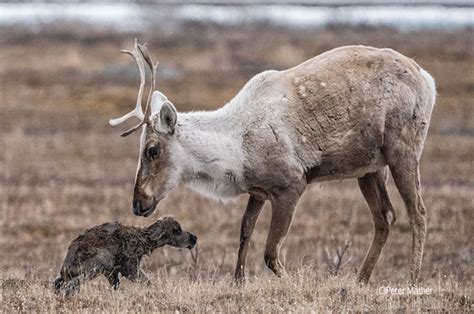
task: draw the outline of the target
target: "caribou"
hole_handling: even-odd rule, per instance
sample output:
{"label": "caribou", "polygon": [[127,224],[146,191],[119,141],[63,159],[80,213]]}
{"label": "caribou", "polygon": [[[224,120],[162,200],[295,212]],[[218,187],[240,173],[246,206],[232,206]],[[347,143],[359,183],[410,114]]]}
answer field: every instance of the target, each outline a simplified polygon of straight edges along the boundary
{"label": "caribou", "polygon": [[[138,66],[141,80],[135,109],[121,118],[109,120],[111,125],[117,125],[132,117],[138,118],[141,122],[121,135],[126,136],[141,128],[139,160],[136,174],[132,204],[134,214],[146,217],[153,213],[158,203],[173,189],[182,183],[212,198],[232,198],[244,193],[250,195],[241,223],[240,242],[234,279],[241,283],[244,278],[246,255],[257,218],[265,202],[270,201],[272,215],[264,256],[265,264],[279,277],[287,274],[279,258],[279,251],[290,227],[298,200],[309,183],[357,177],[359,187],[371,212],[375,229],[372,242],[358,274],[358,281],[367,283],[397,217],[387,191],[386,183],[389,169],[406,208],[412,232],[412,250],[410,258],[411,282],[416,283],[421,268],[426,232],[426,211],[420,188],[420,159],[424,145],[436,96],[435,80],[413,60],[391,49],[362,46],[345,46],[328,51],[287,70],[268,70],[256,75],[248,81],[235,97],[222,107],[214,111],[178,112],[172,102],[161,92],[155,89],[155,77],[158,63],[154,64],[145,46],[135,42],[133,51],[122,51],[132,56]],[[151,84],[144,112],[142,106],[142,99],[145,83],[145,63],[150,70]]]}

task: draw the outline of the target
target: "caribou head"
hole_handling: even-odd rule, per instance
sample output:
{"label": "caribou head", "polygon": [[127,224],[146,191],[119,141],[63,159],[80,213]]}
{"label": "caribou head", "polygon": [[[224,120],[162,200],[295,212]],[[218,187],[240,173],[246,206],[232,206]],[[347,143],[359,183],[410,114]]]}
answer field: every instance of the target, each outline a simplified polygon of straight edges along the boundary
{"label": "caribou head", "polygon": [[[133,201],[133,210],[136,215],[148,217],[154,211],[159,201],[165,197],[167,193],[179,183],[179,169],[173,162],[172,148],[174,143],[175,129],[177,118],[177,112],[173,104],[160,91],[155,91],[156,77],[156,70],[159,63],[154,64],[147,50],[146,45],[140,45],[136,39],[133,51],[123,50],[121,52],[128,54],[134,59],[138,66],[140,75],[140,85],[136,105],[134,110],[117,119],[112,119],[108,122],[114,126],[122,123],[132,117],[139,118],[140,123],[120,135],[124,137],[141,128],[142,130],[138,166],[135,181]],[[151,71],[151,84],[144,112],[142,106],[142,99],[145,86],[145,62]]]}

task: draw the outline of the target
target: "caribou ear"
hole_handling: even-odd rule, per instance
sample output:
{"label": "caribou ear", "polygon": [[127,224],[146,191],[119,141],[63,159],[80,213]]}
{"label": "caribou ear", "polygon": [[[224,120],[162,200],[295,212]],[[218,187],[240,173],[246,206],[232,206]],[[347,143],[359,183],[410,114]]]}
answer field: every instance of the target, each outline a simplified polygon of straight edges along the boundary
{"label": "caribou ear", "polygon": [[152,108],[152,114],[151,119],[153,122],[153,126],[156,132],[167,134],[173,134],[177,120],[177,112],[173,104],[169,101],[165,95],[160,92],[155,91],[153,95]]}
{"label": "caribou ear", "polygon": [[164,102],[159,114],[160,118],[160,123],[161,129],[165,130],[165,133],[169,134],[173,134],[175,129],[175,127],[177,120],[177,112],[174,106],[170,101],[165,101],[167,102]]}
{"label": "caribou ear", "polygon": [[157,106],[156,111],[152,114],[151,118],[155,131],[159,133],[170,134],[174,134],[174,129],[176,125],[177,114],[176,109],[170,101],[166,99]]}

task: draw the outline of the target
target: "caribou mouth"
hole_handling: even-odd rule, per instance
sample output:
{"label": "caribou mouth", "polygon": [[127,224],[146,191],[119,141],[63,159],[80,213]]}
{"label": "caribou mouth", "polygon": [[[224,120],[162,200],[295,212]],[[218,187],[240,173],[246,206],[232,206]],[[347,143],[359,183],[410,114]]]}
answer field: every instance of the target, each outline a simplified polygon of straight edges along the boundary
{"label": "caribou mouth", "polygon": [[143,217],[147,217],[151,215],[155,211],[156,207],[156,206],[158,203],[158,201],[155,201],[153,198],[153,204],[142,212],[141,213],[141,214]]}
{"label": "caribou mouth", "polygon": [[154,198],[152,198],[150,206],[146,208],[142,208],[139,202],[134,202],[133,210],[134,214],[138,216],[147,217],[151,215],[154,212],[159,201]]}

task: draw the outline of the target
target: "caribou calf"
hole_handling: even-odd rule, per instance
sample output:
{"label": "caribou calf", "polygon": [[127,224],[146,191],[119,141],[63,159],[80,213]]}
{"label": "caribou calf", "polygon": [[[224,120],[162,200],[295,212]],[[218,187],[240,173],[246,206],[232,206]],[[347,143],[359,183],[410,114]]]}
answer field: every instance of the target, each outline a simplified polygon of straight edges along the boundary
{"label": "caribou calf", "polygon": [[188,232],[182,230],[180,224],[171,217],[165,217],[160,219],[153,224],[145,228],[125,226],[117,222],[104,224],[88,229],[71,243],[61,269],[60,274],[54,281],[54,287],[56,294],[61,292],[68,297],[79,291],[81,280],[90,280],[102,274],[106,277],[113,288],[117,289],[120,283],[119,274],[132,281],[149,283],[148,279],[140,267],[140,263],[143,256],[150,253],[155,249],[167,245],[184,248],[193,248],[197,241],[197,237]]}
{"label": "caribou calf", "polygon": [[[135,115],[142,121],[123,135],[142,129],[138,167],[135,180],[133,210],[136,215],[147,216],[154,211],[159,201],[180,184],[185,184],[207,195],[220,198],[233,197],[246,193],[251,195],[242,220],[239,252],[235,276],[239,280],[243,279],[246,254],[255,223],[265,201],[270,200],[272,207],[272,216],[264,257],[266,264],[278,276],[286,273],[279,259],[279,252],[293,218],[298,200],[309,183],[357,177],[360,189],[372,213],[375,230],[373,241],[360,270],[359,281],[367,282],[386,242],[391,224],[395,222],[395,214],[386,189],[387,169],[391,171],[395,183],[404,201],[412,229],[411,280],[415,282],[420,271],[426,232],[426,213],[421,194],[419,164],[435,101],[436,90],[433,78],[413,60],[393,50],[361,46],[345,46],[326,52],[292,68],[281,71],[266,71],[253,77],[229,103],[215,111],[179,113],[167,97],[155,89],[156,64],[152,62],[145,46],[135,44],[134,51],[127,51],[138,63],[141,75],[141,82],[135,110],[120,118],[109,121],[114,126]],[[145,79],[145,62],[151,70],[151,87],[144,112],[141,103]]]}

